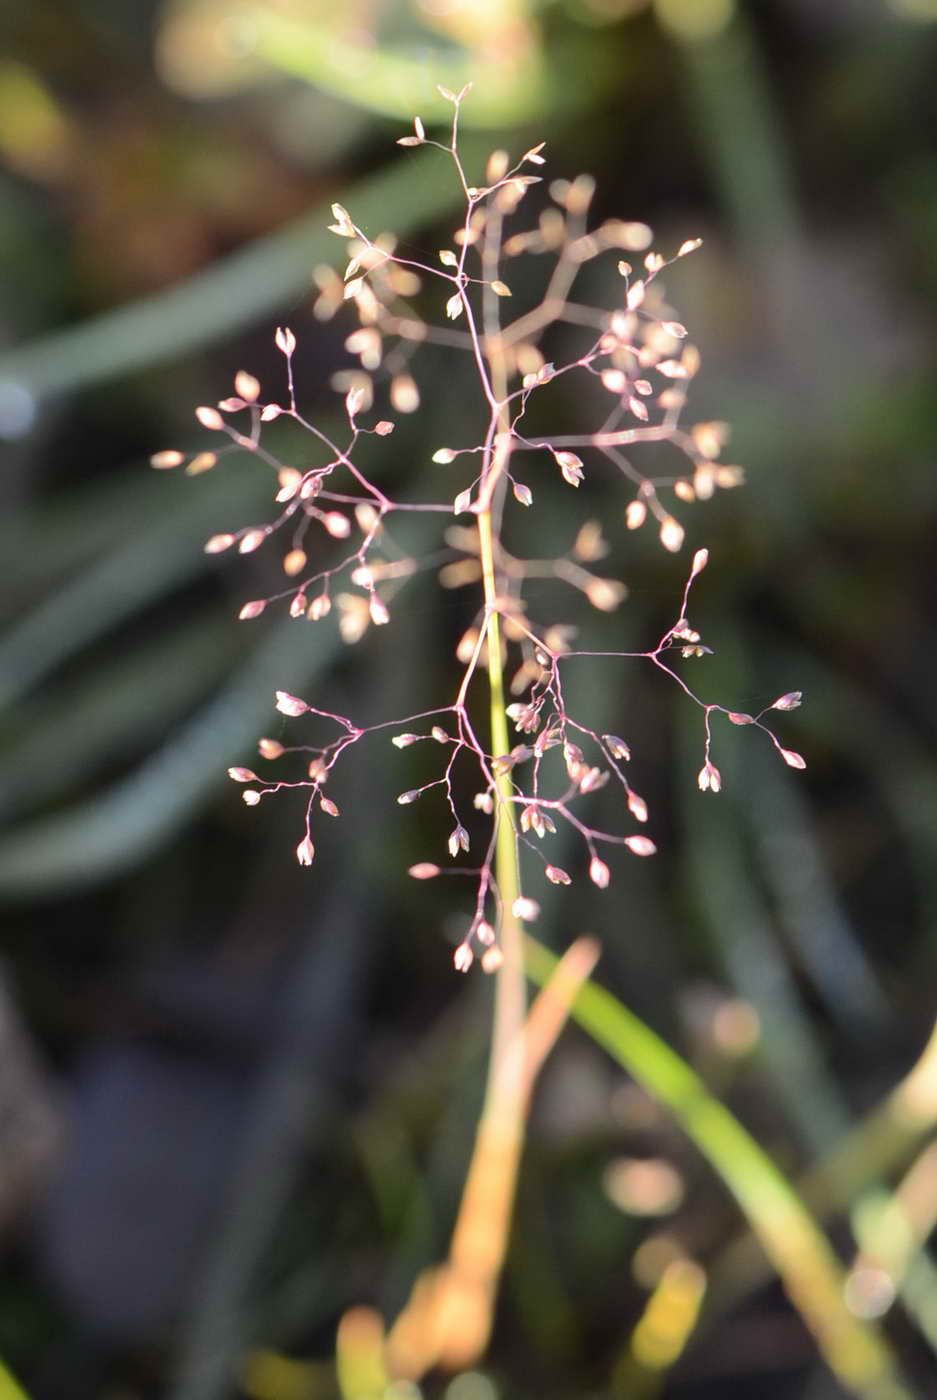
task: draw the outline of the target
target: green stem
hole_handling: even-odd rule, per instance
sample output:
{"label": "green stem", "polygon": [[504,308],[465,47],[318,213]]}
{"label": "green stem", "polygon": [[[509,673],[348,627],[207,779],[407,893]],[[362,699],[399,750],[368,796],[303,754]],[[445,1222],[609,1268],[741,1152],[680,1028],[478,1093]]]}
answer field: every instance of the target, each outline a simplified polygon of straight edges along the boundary
{"label": "green stem", "polygon": [[[498,973],[492,1048],[485,1111],[489,1111],[498,1098],[497,1081],[505,1063],[505,1052],[523,1024],[525,1005],[522,940],[524,931],[513,911],[514,903],[520,893],[520,882],[516,847],[510,774],[497,773],[496,780],[498,798],[496,852],[496,877],[503,904],[500,932],[503,961]],[[496,756],[506,754],[511,748],[505,711],[500,619],[497,609],[497,598],[492,513],[490,508],[479,515],[478,524],[485,600],[492,751]]]}

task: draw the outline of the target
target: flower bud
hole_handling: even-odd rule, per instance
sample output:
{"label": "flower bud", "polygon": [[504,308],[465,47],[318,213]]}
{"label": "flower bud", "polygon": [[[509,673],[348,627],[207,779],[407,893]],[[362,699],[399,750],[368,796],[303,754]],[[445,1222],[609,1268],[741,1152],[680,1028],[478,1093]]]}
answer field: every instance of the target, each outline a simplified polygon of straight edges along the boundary
{"label": "flower bud", "polygon": [[483,971],[487,974],[495,973],[501,966],[504,960],[504,956],[500,947],[495,945],[485,949],[481,959],[481,964]]}
{"label": "flower bud", "polygon": [[548,865],[545,870],[545,876],[551,883],[567,885],[571,884],[571,878],[567,872],[561,868],[552,865]]}
{"label": "flower bud", "polygon": [[698,775],[698,785],[701,791],[711,791],[717,794],[721,788],[721,775],[719,770],[711,761],[707,760]]}
{"label": "flower bud", "polygon": [[441,873],[440,867],[432,863],[426,862],[420,862],[410,867],[408,873],[412,878],[420,880],[425,880],[433,878],[437,876]]}
{"label": "flower bud", "polygon": [[288,716],[297,717],[305,713],[309,707],[304,701],[283,691],[276,691],[276,708],[282,713]]}
{"label": "flower bud", "polygon": [[803,757],[798,753],[794,751],[780,748],[780,752],[783,759],[787,765],[797,769],[806,769],[806,763]]}
{"label": "flower bud", "polygon": [[592,881],[598,888],[603,889],[607,888],[610,880],[610,870],[607,864],[598,857],[593,857],[590,863],[589,870],[589,876]]}
{"label": "flower bud", "polygon": [[636,855],[644,857],[650,856],[656,853],[656,846],[654,842],[648,838],[643,836],[632,836],[625,839],[624,844]]}
{"label": "flower bud", "polygon": [[454,965],[456,970],[462,972],[467,972],[470,968],[474,960],[474,955],[471,949],[466,943],[462,943],[455,950],[453,957]]}

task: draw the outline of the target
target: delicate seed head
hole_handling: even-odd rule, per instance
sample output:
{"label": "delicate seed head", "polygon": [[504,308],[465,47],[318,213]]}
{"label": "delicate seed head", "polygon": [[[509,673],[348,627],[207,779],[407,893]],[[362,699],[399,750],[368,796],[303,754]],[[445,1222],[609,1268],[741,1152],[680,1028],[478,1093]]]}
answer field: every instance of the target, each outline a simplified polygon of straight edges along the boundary
{"label": "delicate seed head", "polygon": [[644,522],[647,515],[647,508],[645,502],[640,500],[632,500],[626,508],[625,517],[626,525],[629,530],[637,530]]}
{"label": "delicate seed head", "polygon": [[478,941],[483,947],[490,947],[496,942],[496,932],[492,925],[486,921],[482,920],[477,926],[475,930],[475,934]]}
{"label": "delicate seed head", "polygon": [[630,760],[631,756],[631,752],[629,747],[620,737],[613,735],[607,734],[602,736],[603,740],[612,756],[617,759]]}
{"label": "delicate seed head", "polygon": [[753,716],[746,713],[736,712],[728,712],[726,718],[735,725],[748,725],[755,722]]}
{"label": "delicate seed head", "polygon": [[784,695],[774,702],[769,708],[782,711],[787,711],[797,708],[802,702],[802,692],[798,691],[794,691]]}
{"label": "delicate seed head", "polygon": [[553,454],[556,461],[566,482],[572,486],[578,487],[584,477],[582,461],[575,453],[560,451]]}
{"label": "delicate seed head", "polygon": [[298,592],[292,599],[289,606],[289,613],[290,617],[295,619],[305,616],[307,607],[307,599],[304,593]]}
{"label": "delicate seed head", "polygon": [[206,542],[204,546],[204,552],[210,554],[220,553],[231,547],[235,542],[235,535],[225,533],[212,536]]}
{"label": "delicate seed head", "polygon": [[509,157],[507,152],[502,149],[497,149],[490,154],[486,167],[485,181],[491,186],[504,177],[509,167]]}
{"label": "delicate seed head", "polygon": [[320,800],[320,809],[323,813],[332,817],[337,817],[340,815],[338,806],[330,799],[323,797]]}
{"label": "delicate seed head", "polygon": [[259,781],[256,774],[251,769],[240,767],[229,767],[227,771],[230,778],[237,782],[246,782]]}
{"label": "delicate seed head", "polygon": [[589,870],[589,876],[593,883],[599,888],[604,889],[608,886],[610,879],[610,870],[607,864],[598,857],[593,857],[590,863]]}
{"label": "delicate seed head", "polygon": [[806,769],[806,762],[800,754],[791,750],[780,748],[780,752],[783,759],[787,765],[797,769]]}
{"label": "delicate seed head", "polygon": [[185,459],[183,453],[175,450],[166,450],[153,454],[150,458],[150,465],[154,468],[160,470],[170,469],[179,466]]}
{"label": "delicate seed head", "polygon": [[636,820],[642,822],[646,822],[648,818],[648,811],[647,806],[643,798],[633,791],[628,792],[627,803],[629,810]]}
{"label": "delicate seed head", "polygon": [[307,619],[313,621],[317,621],[326,616],[331,611],[331,599],[327,592],[319,595],[310,602],[307,612]]}
{"label": "delicate seed head", "polygon": [[298,863],[302,866],[311,866],[314,856],[314,847],[310,838],[307,834],[296,847],[296,856]]}
{"label": "delicate seed head", "polygon": [[711,791],[717,794],[721,788],[721,773],[708,759],[698,774],[698,785],[701,791]]}
{"label": "delicate seed head", "polygon": [[407,790],[399,795],[396,800],[399,805],[409,805],[418,799],[420,795],[420,790]]}
{"label": "delicate seed head", "polygon": [[254,789],[245,789],[242,793],[242,799],[247,806],[254,806],[258,805],[261,799],[261,793]]}
{"label": "delicate seed head", "polygon": [[678,521],[671,516],[667,516],[661,523],[659,534],[660,541],[664,548],[671,552],[678,552],[682,546],[685,534],[684,530]]}
{"label": "delicate seed head", "polygon": [[512,904],[512,913],[518,919],[525,922],[533,922],[538,918],[540,911],[540,906],[534,899],[523,896],[519,896]]}
{"label": "delicate seed head", "polygon": [[432,456],[432,461],[438,464],[445,465],[450,463],[456,458],[456,453],[451,449],[443,447],[438,449]]}
{"label": "delicate seed head", "polygon": [[474,960],[474,955],[471,949],[466,943],[462,943],[455,950],[453,957],[454,965],[456,970],[464,973],[469,970]]}
{"label": "delicate seed head", "polygon": [[598,790],[606,784],[609,778],[608,772],[595,767],[585,767],[585,771],[580,772],[578,780],[580,792],[586,794]]}
{"label": "delicate seed head", "polygon": [[253,529],[246,532],[241,538],[238,545],[238,551],[244,554],[250,553],[256,551],[263,543],[266,537],[266,531],[261,529]]}
{"label": "delicate seed head", "polygon": [[386,625],[390,620],[390,613],[383,601],[376,593],[372,593],[369,600],[369,612],[372,623],[377,626]]}
{"label": "delicate seed head", "polygon": [[265,600],[252,600],[244,604],[239,611],[239,620],[249,620],[258,617],[264,612],[266,605]]}
{"label": "delicate seed head", "polygon": [[204,428],[217,431],[224,428],[224,421],[220,413],[215,409],[209,406],[200,406],[195,411],[195,415],[198,421]]}
{"label": "delicate seed head", "polygon": [[265,737],[258,740],[258,749],[261,757],[270,760],[274,760],[280,757],[285,751],[284,747],[280,742],[270,738]]}
{"label": "delicate seed head", "polygon": [[633,854],[644,857],[648,857],[656,853],[656,846],[654,842],[648,838],[643,836],[632,836],[625,839],[624,844],[631,850]]}
{"label": "delicate seed head", "polygon": [[440,867],[432,863],[426,862],[420,862],[410,867],[408,872],[411,877],[418,880],[427,880],[438,876],[441,872]]}
{"label": "delicate seed head", "polygon": [[296,338],[292,331],[288,328],[278,328],[275,335],[275,342],[277,347],[284,355],[289,356],[293,354],[296,346]]}
{"label": "delicate seed head", "polygon": [[501,948],[495,945],[485,949],[481,959],[481,964],[483,971],[487,974],[492,974],[498,971],[502,965],[504,960],[504,956]]}
{"label": "delicate seed head", "polygon": [[306,565],[307,561],[306,553],[302,549],[296,548],[288,552],[283,559],[282,564],[283,570],[288,577],[293,577],[302,572]]}
{"label": "delicate seed head", "polygon": [[627,590],[623,584],[616,580],[610,579],[593,578],[586,587],[585,591],[587,599],[596,609],[608,612],[615,610],[627,595]]}
{"label": "delicate seed head", "polygon": [[237,372],[234,383],[236,392],[246,403],[254,403],[260,394],[260,383],[254,376],[242,370]]}
{"label": "delicate seed head", "polygon": [[298,717],[305,713],[309,707],[303,700],[286,692],[277,690],[276,695],[276,709],[287,716]]}
{"label": "delicate seed head", "polygon": [[212,452],[203,452],[196,455],[186,466],[185,471],[187,476],[196,476],[212,469],[216,464],[218,459],[216,454]]}
{"label": "delicate seed head", "polygon": [[553,865],[548,865],[545,870],[545,876],[551,883],[567,885],[571,884],[571,878],[567,872],[561,868]]}
{"label": "delicate seed head", "polygon": [[333,538],[342,539],[348,538],[351,532],[351,524],[347,517],[336,511],[326,513],[322,520],[327,531]]}
{"label": "delicate seed head", "polygon": [[390,387],[390,400],[395,410],[401,413],[413,413],[419,408],[420,402],[419,391],[415,382],[410,375],[398,375],[392,379]]}

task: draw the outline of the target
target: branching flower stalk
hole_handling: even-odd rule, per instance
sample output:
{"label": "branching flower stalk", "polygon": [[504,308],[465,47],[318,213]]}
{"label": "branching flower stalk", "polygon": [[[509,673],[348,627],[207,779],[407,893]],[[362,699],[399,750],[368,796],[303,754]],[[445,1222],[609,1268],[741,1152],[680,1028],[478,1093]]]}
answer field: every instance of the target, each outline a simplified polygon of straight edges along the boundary
{"label": "branching flower stalk", "polygon": [[[554,205],[542,211],[534,228],[504,238],[502,229],[539,177],[526,172],[544,163],[538,146],[510,168],[505,152],[492,153],[485,187],[469,185],[458,150],[458,116],[466,91],[454,96],[450,145],[428,139],[420,122],[399,144],[434,146],[451,158],[465,197],[465,216],[438,268],[399,256],[391,236],[369,237],[338,204],[332,230],[350,246],[344,281],[318,268],[320,319],[351,302],[362,324],[345,342],[362,367],[337,373],[332,383],[343,392],[349,439],[342,447],[300,411],[293,371],[294,333],[282,327],[274,339],[286,362],[286,403],[262,402],[260,383],[245,370],[236,374],[234,395],[195,410],[200,426],[229,440],[219,451],[160,451],[150,460],[157,469],[185,465],[190,476],[211,469],[227,453],[244,450],[275,472],[279,512],[272,521],[211,536],[205,551],[252,553],[281,531],[290,540],[281,565],[290,583],[280,593],[243,604],[240,618],[256,619],[277,601],[287,601],[291,617],[317,622],[337,610],[340,633],[348,644],[391,621],[391,604],[408,577],[440,560],[414,561],[397,548],[386,522],[397,513],[473,516],[474,528],[448,527],[440,579],[449,588],[481,583],[480,611],[456,650],[464,672],[453,703],[365,726],[279,690],[275,702],[283,716],[316,718],[334,731],[323,743],[287,745],[269,737],[259,740],[259,755],[268,762],[296,755],[306,769],[297,776],[269,780],[242,766],[229,769],[249,807],[282,790],[306,790],[306,819],[296,855],[303,866],[314,861],[312,825],[316,810],[335,818],[339,807],[324,791],[344,751],[368,736],[390,729],[397,748],[434,741],[447,752],[442,776],[397,797],[406,806],[438,787],[455,821],[446,845],[453,861],[469,851],[472,839],[460,813],[454,773],[461,758],[472,758],[480,783],[473,807],[491,820],[485,855],[475,868],[420,862],[409,873],[419,880],[457,872],[476,881],[475,912],[454,957],[464,972],[478,959],[488,972],[500,967],[511,926],[537,915],[536,899],[521,890],[519,850],[534,852],[550,882],[568,885],[572,876],[543,856],[539,844],[563,822],[579,835],[586,850],[590,880],[605,889],[612,875],[598,848],[621,845],[640,857],[655,853],[649,836],[599,831],[581,820],[572,802],[615,779],[634,821],[647,823],[648,808],[625,774],[631,746],[576,720],[566,709],[563,679],[567,667],[584,657],[643,659],[671,678],[702,713],[705,738],[699,788],[718,793],[722,777],[712,758],[714,716],[763,731],[789,766],[804,767],[800,755],[782,745],[764,717],[800,704],[799,691],[782,696],[754,715],[701,699],[676,664],[709,652],[687,618],[691,588],[709,559],[705,548],[694,553],[676,619],[651,649],[627,652],[572,649],[572,628],[528,621],[523,593],[526,580],[551,576],[581,592],[600,611],[613,611],[627,594],[623,584],[587,569],[608,550],[598,522],[585,521],[567,555],[552,560],[518,559],[506,548],[504,528],[508,504],[533,505],[533,492],[515,465],[520,457],[551,458],[566,486],[579,487],[587,470],[579,451],[604,461],[631,486],[624,522],[633,531],[654,520],[664,549],[679,552],[685,533],[664,497],[687,503],[741,483],[742,469],[718,461],[728,431],[723,423],[680,424],[688,387],[700,357],[668,310],[657,277],[668,264],[694,250],[701,240],[687,240],[670,260],[652,249],[647,225],[610,220],[589,233],[586,220],[593,186],[588,176],[550,186]],[[484,437],[471,447],[439,447],[434,462],[476,464],[475,476],[450,501],[395,501],[354,459],[367,440],[391,435],[394,421],[360,422],[373,403],[376,373],[387,376],[391,404],[400,413],[419,409],[419,391],[410,362],[424,343],[468,353],[488,412]],[[606,417],[597,431],[529,437],[524,424],[530,402],[576,372],[606,396]],[[623,305],[609,313],[574,302],[570,293],[582,266],[611,250],[644,253],[642,276],[622,258]],[[555,264],[540,304],[503,326],[498,311],[511,294],[499,266],[525,252],[553,254]],[[284,464],[261,438],[265,427],[284,417],[306,430],[323,461],[302,469]],[[683,474],[653,478],[639,471],[622,449],[666,442],[685,459]],[[586,331],[589,344],[579,357],[559,366],[546,360],[540,347],[547,332],[560,322]],[[408,302],[427,278],[443,285],[448,326],[421,321]],[[491,704],[491,748],[478,736],[468,705],[473,681],[487,669]],[[512,746],[506,721],[511,719],[522,741]],[[504,665],[513,656],[520,663],[508,679]],[[332,592],[343,578],[355,592]]]}
{"label": "branching flower stalk", "polygon": [[[643,831],[649,808],[627,776],[631,745],[618,735],[600,733],[568,712],[565,695],[567,670],[584,657],[631,658],[653,666],[676,684],[703,715],[701,790],[717,794],[723,781],[713,756],[715,719],[764,732],[788,766],[803,768],[801,755],[783,746],[765,717],[800,704],[797,691],[751,715],[700,698],[681,665],[709,652],[688,619],[691,589],[709,560],[705,548],[694,553],[674,621],[649,650],[611,652],[575,649],[573,628],[528,617],[526,582],[546,576],[575,589],[598,611],[612,612],[627,594],[623,583],[593,571],[608,549],[599,522],[584,520],[568,553],[549,560],[520,558],[507,548],[509,511],[531,508],[545,465],[571,490],[599,467],[627,485],[624,525],[633,532],[653,522],[664,550],[678,554],[686,537],[675,510],[741,483],[743,471],[720,461],[728,430],[719,421],[682,425],[687,393],[700,356],[666,302],[658,275],[701,243],[689,238],[669,259],[654,249],[647,224],[612,220],[588,229],[593,182],[586,175],[550,185],[551,202],[526,229],[506,234],[545,164],[540,145],[512,165],[503,150],[491,154],[482,187],[470,184],[459,151],[459,113],[466,96],[439,89],[454,109],[448,144],[428,138],[419,117],[399,145],[436,147],[451,162],[464,197],[464,219],[435,265],[402,256],[391,235],[369,236],[338,203],[331,230],[349,246],[345,274],[317,268],[316,317],[328,319],[348,303],[360,321],[344,343],[358,363],[332,377],[343,397],[348,433],[343,446],[303,415],[294,375],[295,333],[282,327],[274,337],[286,367],[286,401],[262,400],[260,383],[246,370],[236,374],[234,395],[195,411],[200,426],[228,443],[190,456],[172,449],[155,454],[152,465],[199,474],[231,452],[246,451],[274,474],[277,512],[272,520],[212,536],[206,551],[256,552],[275,535],[286,536],[283,591],[244,603],[239,617],[254,620],[280,600],[294,619],[320,622],[334,612],[347,644],[390,622],[398,593],[419,569],[439,566],[444,588],[479,587],[478,612],[456,648],[463,673],[453,702],[366,726],[280,690],[275,703],[282,716],[314,722],[316,742],[287,745],[269,736],[258,741],[261,760],[292,763],[292,775],[270,779],[242,766],[228,769],[248,806],[295,788],[306,794],[305,822],[295,855],[301,866],[313,864],[315,815],[340,816],[328,789],[342,755],[359,741],[388,732],[397,749],[433,742],[441,748],[442,773],[396,799],[404,807],[431,793],[443,799],[453,823],[446,845],[452,863],[481,848],[474,865],[420,861],[409,872],[418,881],[452,873],[473,881],[474,907],[453,957],[457,970],[499,972],[491,1069],[476,1154],[493,1153],[512,1183],[522,1140],[524,1093],[515,1046],[524,1022],[523,924],[540,912],[520,856],[540,862],[547,881],[568,886],[574,876],[542,852],[561,826],[579,838],[592,884],[604,890],[613,878],[606,852],[620,846],[639,857],[653,856],[656,844]],[[393,434],[392,418],[363,423],[385,383],[392,412],[407,414],[420,409],[417,364],[422,347],[468,357],[484,407],[485,432],[473,444],[439,446],[432,461],[461,474],[455,491],[438,501],[394,500],[361,462],[371,441]],[[551,386],[572,383],[601,421],[591,430],[533,435],[527,410],[551,407]],[[542,299],[511,320],[501,315],[512,297],[506,267],[524,253],[553,259]],[[391,534],[392,517],[411,513],[446,519],[441,552],[421,561],[407,556]],[[638,829],[622,833],[596,829],[580,815],[578,801],[612,780]],[[574,286],[584,266],[611,256],[617,261],[618,306],[608,312],[574,300]],[[310,465],[285,465],[264,432],[280,418],[309,434]],[[680,466],[668,476],[647,476],[627,453],[648,444],[664,444]],[[411,302],[428,283],[442,291],[443,325],[423,320]],[[490,737],[479,735],[472,710],[475,681],[487,670]],[[548,341],[557,326],[581,340],[578,354],[560,363],[547,360]],[[465,770],[474,771],[473,817],[463,816]]]}

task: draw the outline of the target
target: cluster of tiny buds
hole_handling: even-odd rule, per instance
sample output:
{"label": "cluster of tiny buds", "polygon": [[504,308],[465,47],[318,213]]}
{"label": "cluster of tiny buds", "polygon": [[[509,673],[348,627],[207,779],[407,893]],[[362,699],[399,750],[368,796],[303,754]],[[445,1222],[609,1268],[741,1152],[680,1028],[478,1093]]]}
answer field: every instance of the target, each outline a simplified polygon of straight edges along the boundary
{"label": "cluster of tiny buds", "polygon": [[[547,560],[516,558],[505,546],[503,516],[506,495],[531,508],[535,491],[519,474],[518,461],[549,462],[567,487],[577,488],[598,465],[628,485],[623,525],[632,532],[653,519],[663,549],[680,552],[686,535],[666,497],[685,504],[741,484],[743,469],[719,461],[729,431],[721,421],[682,426],[688,384],[699,368],[700,356],[665,301],[658,274],[701,244],[688,238],[670,259],[653,249],[648,225],[611,219],[590,232],[587,221],[593,186],[588,176],[550,185],[552,201],[530,229],[505,237],[504,225],[540,178],[526,171],[543,165],[542,145],[531,148],[513,166],[503,150],[491,154],[483,187],[468,183],[458,150],[458,115],[464,96],[439,89],[454,109],[450,142],[431,141],[418,117],[401,146],[435,146],[452,160],[465,200],[465,218],[435,265],[401,257],[391,235],[371,238],[335,203],[331,230],[349,245],[345,276],[317,268],[316,316],[323,320],[349,304],[360,321],[345,343],[358,365],[335,375],[347,426],[340,441],[303,417],[292,370],[297,338],[289,328],[277,329],[274,342],[285,363],[285,394],[265,402],[260,382],[244,369],[235,375],[233,395],[195,410],[200,428],[228,440],[222,447],[188,454],[171,448],[153,455],[152,466],[200,475],[230,452],[247,452],[274,474],[275,518],[211,536],[205,552],[252,554],[282,531],[289,538],[282,562],[287,588],[243,604],[239,618],[251,621],[282,599],[291,618],[319,622],[335,611],[341,637],[350,644],[391,621],[394,597],[418,570],[435,566],[446,589],[485,584],[484,602],[455,649],[463,674],[453,703],[366,727],[277,690],[276,709],[287,719],[306,718],[330,730],[317,744],[288,745],[267,736],[258,742],[260,758],[298,765],[295,777],[267,781],[245,766],[228,769],[249,807],[282,790],[306,791],[306,824],[295,853],[300,866],[314,862],[313,813],[340,816],[324,790],[344,750],[379,731],[395,730],[391,742],[400,750],[425,741],[443,749],[442,775],[397,797],[406,807],[434,789],[452,816],[445,844],[453,868],[422,860],[409,870],[417,881],[458,873],[475,881],[475,912],[453,957],[463,972],[477,959],[489,973],[500,965],[499,929],[505,907],[494,869],[499,832],[509,826],[518,863],[523,850],[541,862],[547,882],[569,886],[574,876],[541,852],[561,827],[582,841],[591,884],[606,890],[613,874],[598,847],[621,846],[640,858],[657,850],[648,835],[601,832],[581,819],[575,801],[616,782],[632,821],[647,823],[648,806],[625,775],[632,748],[618,735],[597,733],[567,712],[563,675],[581,657],[633,657],[663,671],[703,713],[705,757],[697,779],[701,792],[719,793],[723,779],[711,755],[713,717],[763,730],[788,766],[804,768],[802,756],[783,747],[763,717],[801,704],[793,691],[753,715],[701,700],[675,664],[711,654],[686,616],[691,587],[709,561],[706,549],[695,551],[675,622],[648,651],[617,652],[574,650],[575,629],[560,622],[541,628],[529,620],[524,592],[528,580],[550,578],[579,592],[597,611],[612,612],[628,594],[623,582],[591,571],[609,550],[599,521],[582,521],[567,554]],[[469,468],[454,495],[428,502],[392,499],[362,462],[368,443],[394,432],[390,417],[366,423],[383,379],[393,412],[413,413],[421,404],[415,362],[420,347],[433,344],[469,358],[491,414],[484,435],[474,445],[437,447],[431,460],[442,468]],[[514,659],[507,714],[520,739],[507,753],[489,752],[476,733],[469,702],[474,680],[491,666],[493,637],[501,650],[500,664]],[[531,437],[524,421],[532,400],[548,404],[551,384],[577,374],[599,405],[599,430]],[[500,266],[523,253],[552,255],[553,267],[542,303],[505,324],[499,310],[512,296]],[[620,305],[610,312],[578,304],[570,295],[581,267],[610,251],[629,255],[616,261],[624,286]],[[398,547],[387,524],[395,514],[416,512],[444,518],[443,550],[422,561]],[[308,433],[310,461],[286,464],[271,449],[263,430],[283,418]],[[644,444],[663,444],[683,459],[676,475],[649,478],[625,453]],[[566,364],[547,360],[539,346],[546,332],[561,323],[586,343]],[[443,289],[442,326],[417,316],[410,301],[427,281]],[[465,760],[481,783],[465,821],[458,814]],[[516,920],[536,920],[540,906],[525,893],[510,903]],[[482,858],[472,867],[461,864],[485,818]],[[486,559],[479,521],[498,518]],[[463,514],[475,518],[471,528],[450,521]]]}

